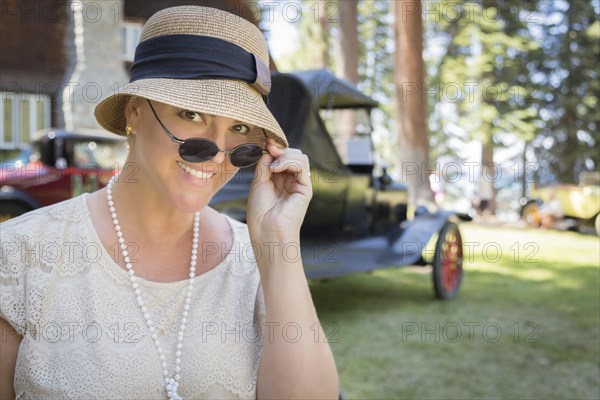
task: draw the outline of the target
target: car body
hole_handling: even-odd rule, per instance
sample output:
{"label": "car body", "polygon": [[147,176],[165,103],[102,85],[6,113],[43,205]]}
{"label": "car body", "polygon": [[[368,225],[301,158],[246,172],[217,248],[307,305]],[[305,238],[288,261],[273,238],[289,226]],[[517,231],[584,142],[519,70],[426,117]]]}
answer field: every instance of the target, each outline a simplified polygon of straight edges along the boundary
{"label": "car body", "polygon": [[[343,162],[319,112],[319,106],[300,77],[292,74],[273,74],[272,79],[272,89],[268,99],[268,106],[286,134],[290,146],[301,150],[309,157],[313,190],[313,197],[301,230],[302,238],[317,240],[325,238],[332,240],[364,237],[387,230],[406,220],[408,195],[406,186],[398,182],[393,182],[389,175],[373,176],[374,165]],[[240,171],[214,198],[211,205],[237,218],[245,220],[246,195],[255,169]],[[376,102],[354,89],[357,98],[350,92],[344,93],[344,97],[330,99],[329,107],[326,102],[324,107],[343,108],[349,101],[353,107],[373,108]],[[334,82],[320,84],[322,88],[333,87]],[[328,93],[324,89],[320,93]]]}
{"label": "car body", "polygon": [[92,192],[104,186],[117,169],[123,167],[127,151],[124,138],[101,130],[80,130],[72,132],[61,129],[46,129],[35,134],[35,139],[22,152],[17,158],[0,164],[0,221],[8,219],[34,209],[56,203],[78,195],[84,192]]}
{"label": "car body", "polygon": [[521,213],[525,221],[531,226],[540,226],[540,209],[543,213],[544,205],[554,202],[560,207],[561,219],[572,222],[568,225],[580,228],[586,226],[594,226],[597,233],[600,234],[600,172],[582,172],[579,177],[579,185],[563,184],[543,185],[531,184],[529,188],[529,197],[522,200],[523,207]]}

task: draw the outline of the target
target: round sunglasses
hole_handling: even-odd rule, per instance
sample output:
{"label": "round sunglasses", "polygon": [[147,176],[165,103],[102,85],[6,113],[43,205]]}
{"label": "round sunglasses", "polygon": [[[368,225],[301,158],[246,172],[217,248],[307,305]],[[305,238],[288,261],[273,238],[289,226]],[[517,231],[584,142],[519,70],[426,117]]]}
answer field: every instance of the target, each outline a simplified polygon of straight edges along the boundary
{"label": "round sunglasses", "polygon": [[[229,156],[231,163],[235,166],[241,168],[249,167],[257,163],[264,153],[268,152],[256,144],[242,144],[237,146],[230,150],[221,150],[216,143],[208,139],[201,138],[181,139],[174,136],[164,125],[158,116],[149,99],[148,101],[151,109],[156,119],[164,131],[172,141],[179,144],[179,154],[182,159],[186,161],[196,163],[210,160],[221,152]],[[263,128],[263,133],[266,138],[266,134]]]}

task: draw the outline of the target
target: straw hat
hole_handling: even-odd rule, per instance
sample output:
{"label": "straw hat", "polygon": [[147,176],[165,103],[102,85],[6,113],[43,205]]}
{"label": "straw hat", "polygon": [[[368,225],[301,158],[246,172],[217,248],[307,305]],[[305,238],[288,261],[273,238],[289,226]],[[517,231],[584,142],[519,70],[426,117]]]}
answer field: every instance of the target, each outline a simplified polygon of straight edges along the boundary
{"label": "straw hat", "polygon": [[250,22],[233,14],[217,9],[199,6],[180,6],[161,10],[148,19],[143,29],[131,70],[131,80],[116,93],[105,98],[97,105],[94,113],[98,122],[104,129],[125,136],[126,122],[124,112],[125,104],[130,96],[134,95],[188,110],[231,118],[266,129],[267,136],[275,138],[279,143],[287,147],[288,142],[280,126],[266,106],[265,97],[270,91],[269,55],[266,42],[260,30]]}

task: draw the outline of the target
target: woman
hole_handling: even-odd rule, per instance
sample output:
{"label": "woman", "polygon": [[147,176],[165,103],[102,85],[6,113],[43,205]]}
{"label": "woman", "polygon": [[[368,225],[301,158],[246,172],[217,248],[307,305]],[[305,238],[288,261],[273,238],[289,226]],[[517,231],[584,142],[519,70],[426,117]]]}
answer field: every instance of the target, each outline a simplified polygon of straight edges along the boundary
{"label": "woman", "polygon": [[[147,21],[137,48],[130,83],[98,105],[95,114],[99,123],[108,130],[127,135],[130,151],[124,169],[104,189],[23,215],[2,225],[0,320],[3,335],[0,383],[2,398],[92,398],[104,399],[257,398],[338,398],[338,379],[334,361],[317,318],[298,253],[299,232],[312,192],[307,158],[300,150],[288,148],[285,136],[262,99],[269,93],[268,51],[262,34],[253,24],[231,14],[206,7],[186,6],[161,10]],[[211,197],[231,179],[240,168],[257,164],[247,203],[247,226],[208,207]]]}

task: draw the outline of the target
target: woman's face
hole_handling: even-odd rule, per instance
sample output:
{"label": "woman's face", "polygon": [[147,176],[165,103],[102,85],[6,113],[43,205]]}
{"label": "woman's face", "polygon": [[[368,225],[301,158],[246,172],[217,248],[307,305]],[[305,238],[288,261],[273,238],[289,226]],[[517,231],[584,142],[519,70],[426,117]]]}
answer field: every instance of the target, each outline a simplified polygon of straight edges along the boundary
{"label": "woman's face", "polygon": [[[176,208],[186,212],[195,212],[207,205],[212,197],[235,175],[239,168],[232,165],[228,154],[220,152],[210,160],[198,163],[189,162],[182,159],[178,152],[179,144],[172,141],[162,128],[153,113],[147,100],[140,98],[132,98],[126,108],[127,122],[132,125],[134,137],[130,146],[129,162],[133,162],[133,170],[139,174],[139,183],[143,185],[151,185],[163,195],[166,201],[170,203]],[[178,139],[203,138],[214,141],[221,150],[229,150],[241,144],[250,143],[256,144],[266,149],[266,140],[262,130],[248,124],[225,117],[203,114],[152,101],[153,107],[164,126]]]}

